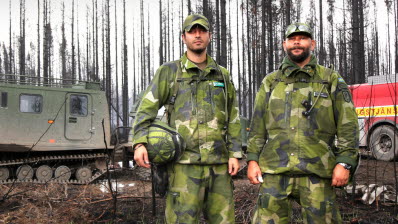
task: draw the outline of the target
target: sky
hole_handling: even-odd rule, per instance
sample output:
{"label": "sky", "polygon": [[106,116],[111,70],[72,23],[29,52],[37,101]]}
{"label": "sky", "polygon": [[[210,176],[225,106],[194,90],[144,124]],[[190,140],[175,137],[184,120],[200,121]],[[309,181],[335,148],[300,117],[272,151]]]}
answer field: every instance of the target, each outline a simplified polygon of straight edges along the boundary
{"label": "sky", "polygon": [[[144,0],[144,11],[149,11],[150,36],[145,41],[150,42],[154,49],[153,56],[153,63],[151,67],[153,73],[159,65],[158,53],[159,43],[159,0]],[[132,47],[133,37],[138,41],[141,35],[139,31],[140,27],[139,20],[140,13],[139,0],[126,0],[127,42],[129,46],[129,68],[133,68],[133,52]],[[26,0],[26,20],[27,50],[30,49],[29,43],[37,44],[37,0]],[[387,23],[388,19],[384,1],[376,0],[376,14],[371,4],[368,20],[372,21],[374,16],[377,16],[378,27],[380,36],[380,46],[387,46]],[[0,42],[9,45],[9,0],[0,0],[0,31]],[[60,28],[62,20],[61,7],[63,0],[52,0],[51,5],[52,13],[51,18],[53,26],[54,40],[54,44],[59,46],[61,38],[61,33]],[[85,34],[87,27],[86,19],[87,3],[91,8],[92,0],[76,0],[75,3],[79,7],[75,8],[79,21],[79,39],[81,45],[85,45]],[[12,17],[12,31],[14,37],[19,35],[19,1],[13,0],[11,9]],[[72,0],[65,0],[65,11],[66,33],[68,41],[70,41],[71,30],[70,28]],[[122,0],[116,0],[117,7],[118,29],[118,47],[120,51],[122,38]],[[172,58],[177,59],[180,57],[178,49],[179,32],[180,21],[176,18],[173,25],[175,32],[174,38],[176,45],[174,54]],[[236,9],[236,0],[231,0],[231,19],[233,23],[230,28],[233,35],[236,33]],[[334,19],[335,23],[342,23],[342,10],[343,0],[336,0],[336,9]],[[302,0],[302,19],[303,22],[310,12],[309,1]],[[393,14],[390,14],[390,25],[391,49],[394,49],[394,31]],[[168,1],[171,8],[179,9],[180,4],[180,0],[162,0],[163,8],[165,7]],[[115,0],[111,0],[111,22],[114,23],[114,9]],[[232,37],[232,45],[236,56],[237,50],[236,46],[238,38]],[[323,8],[325,18],[327,13],[327,4],[325,0]],[[55,73],[59,74],[60,66],[55,66]],[[113,50],[112,55],[113,64],[115,64],[115,53]],[[111,33],[111,40],[115,39],[114,30]],[[121,71],[120,54],[119,51],[119,59],[118,66]],[[99,7],[101,7],[102,0],[98,0]],[[138,54],[139,46],[136,46],[136,54]],[[192,0],[194,9],[197,3]],[[56,57],[59,57],[58,52],[54,52]],[[144,23],[148,24],[148,18],[146,18]],[[133,76],[131,69],[128,75]],[[315,1],[317,5],[319,1]],[[42,21],[42,13],[40,16]],[[185,16],[188,13],[184,12]],[[241,19],[239,14],[239,20]]]}

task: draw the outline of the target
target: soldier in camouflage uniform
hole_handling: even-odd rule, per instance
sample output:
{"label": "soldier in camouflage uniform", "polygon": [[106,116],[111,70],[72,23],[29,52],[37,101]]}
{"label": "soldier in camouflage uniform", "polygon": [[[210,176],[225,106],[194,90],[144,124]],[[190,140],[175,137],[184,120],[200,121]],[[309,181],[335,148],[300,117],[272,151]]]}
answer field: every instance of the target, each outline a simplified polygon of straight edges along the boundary
{"label": "soldier in camouflage uniform", "polygon": [[155,118],[160,107],[171,103],[170,99],[175,98],[173,110],[169,111],[169,125],[177,130],[185,140],[187,146],[180,160],[168,165],[169,181],[169,188],[166,200],[166,223],[198,223],[202,212],[209,223],[234,223],[234,211],[233,184],[231,176],[236,174],[239,168],[238,158],[241,158],[240,122],[235,90],[229,72],[218,64],[205,52],[211,37],[208,20],[203,15],[191,15],[186,18],[182,28],[182,38],[187,47],[187,51],[179,60],[163,64],[157,71],[152,81],[145,92],[137,113],[134,125],[134,136],[135,160],[139,166],[150,167],[146,147],[148,131],[148,127]]}
{"label": "soldier in camouflage uniform", "polygon": [[341,76],[335,71],[317,64],[317,60],[311,53],[315,47],[312,32],[308,25],[301,23],[294,23],[287,27],[283,44],[284,49],[287,54],[278,70],[268,75],[264,79],[256,97],[248,145],[248,178],[252,184],[261,184],[256,208],[252,223],[288,223],[291,215],[291,205],[289,200],[296,200],[302,207],[303,223],[342,223],[336,200],[336,196],[333,188],[346,185],[357,165],[358,155],[358,142],[359,134],[357,117],[347,85]]}

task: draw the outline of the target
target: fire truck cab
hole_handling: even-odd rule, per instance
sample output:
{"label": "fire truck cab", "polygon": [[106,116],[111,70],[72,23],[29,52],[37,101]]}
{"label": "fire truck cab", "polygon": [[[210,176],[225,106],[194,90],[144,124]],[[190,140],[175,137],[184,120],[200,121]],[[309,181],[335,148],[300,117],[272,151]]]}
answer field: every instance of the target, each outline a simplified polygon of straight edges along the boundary
{"label": "fire truck cab", "polygon": [[360,146],[365,148],[378,160],[391,161],[398,157],[398,144],[397,115],[398,109],[397,105],[398,95],[398,73],[397,76],[374,76],[368,77],[368,83],[351,85],[350,88],[358,117],[360,132]]}

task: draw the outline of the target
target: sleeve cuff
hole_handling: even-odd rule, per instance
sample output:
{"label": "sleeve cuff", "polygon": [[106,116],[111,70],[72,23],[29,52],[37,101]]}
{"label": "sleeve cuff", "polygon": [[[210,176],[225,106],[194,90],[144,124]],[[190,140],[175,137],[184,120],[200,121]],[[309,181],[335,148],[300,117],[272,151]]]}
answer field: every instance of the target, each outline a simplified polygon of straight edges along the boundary
{"label": "sleeve cuff", "polygon": [[229,154],[229,158],[238,158],[238,159],[242,158],[242,152],[241,151],[235,152],[230,151]]}
{"label": "sleeve cuff", "polygon": [[146,145],[147,143],[147,137],[145,136],[138,138],[133,138],[132,144],[134,149],[135,145],[139,144],[143,144]]}
{"label": "sleeve cuff", "polygon": [[353,158],[344,156],[340,156],[336,158],[336,164],[340,163],[344,163],[348,164],[352,166],[352,170],[356,170],[355,169],[357,165],[357,161]]}
{"label": "sleeve cuff", "polygon": [[247,156],[247,162],[251,161],[255,161],[258,162],[259,160],[259,155],[254,153],[248,153]]}

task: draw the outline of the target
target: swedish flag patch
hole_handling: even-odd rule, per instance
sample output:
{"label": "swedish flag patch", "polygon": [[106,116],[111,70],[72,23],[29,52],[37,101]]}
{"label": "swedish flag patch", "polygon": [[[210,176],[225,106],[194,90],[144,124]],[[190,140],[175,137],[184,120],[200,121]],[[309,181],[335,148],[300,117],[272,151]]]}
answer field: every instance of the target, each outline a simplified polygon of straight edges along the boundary
{"label": "swedish flag patch", "polygon": [[220,82],[213,82],[213,86],[216,87],[224,87],[224,83]]}
{"label": "swedish flag patch", "polygon": [[343,83],[345,83],[344,79],[340,77],[339,79],[338,77],[338,82]]}

